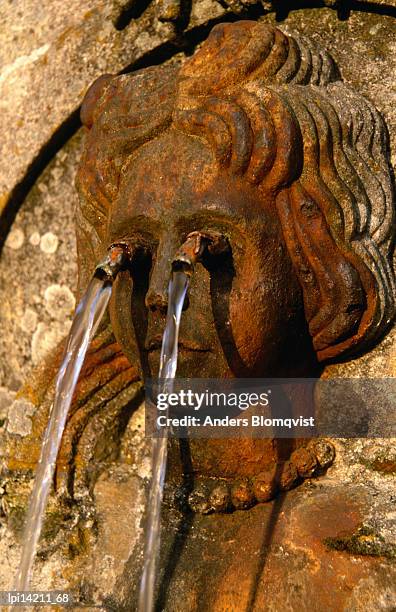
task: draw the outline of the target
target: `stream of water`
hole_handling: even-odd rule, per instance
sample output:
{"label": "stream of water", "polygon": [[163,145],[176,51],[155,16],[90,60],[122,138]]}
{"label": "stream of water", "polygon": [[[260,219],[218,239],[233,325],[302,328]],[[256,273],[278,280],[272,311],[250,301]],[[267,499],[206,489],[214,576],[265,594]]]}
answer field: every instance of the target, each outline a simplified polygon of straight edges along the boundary
{"label": "stream of water", "polygon": [[[162,437],[153,438],[152,445],[152,477],[149,495],[147,523],[145,535],[144,558],[143,572],[140,586],[138,612],[152,612],[154,603],[155,580],[157,576],[158,561],[160,546],[161,503],[162,503],[167,460],[168,436],[168,431],[162,428]],[[171,393],[177,365],[179,328],[183,306],[189,283],[189,275],[182,271],[183,270],[173,271],[168,290],[168,306],[165,331],[163,337],[160,359],[159,376],[159,392]]]}
{"label": "stream of water", "polygon": [[60,369],[57,376],[54,400],[51,408],[49,420],[42,445],[41,454],[37,468],[25,525],[21,559],[13,588],[18,591],[25,591],[29,589],[33,566],[44,517],[45,509],[53,480],[57,457],[67,416],[82,365],[91,339],[94,335],[104,314],[111,294],[112,284],[108,276],[101,279],[94,275],[84,296],[78,305],[67,341]]}
{"label": "stream of water", "polygon": [[[14,584],[14,591],[25,591],[29,589],[37,547],[42,528],[46,506],[53,481],[57,458],[69,409],[89,344],[99,325],[110,299],[112,288],[112,281],[117,273],[122,261],[122,251],[115,249],[98,268],[77,308],[66,344],[60,368],[56,380],[55,395],[43,441],[25,524],[21,558]],[[155,580],[157,575],[160,539],[161,506],[163,495],[167,458],[168,430],[162,430],[162,437],[153,438],[152,455],[152,478],[148,504],[148,513],[144,555],[144,564],[139,596],[139,612],[153,612]],[[182,270],[172,271],[168,292],[169,297],[165,331],[163,337],[158,378],[160,392],[171,393],[177,368],[178,340],[180,323],[183,306],[189,283],[189,274]]]}

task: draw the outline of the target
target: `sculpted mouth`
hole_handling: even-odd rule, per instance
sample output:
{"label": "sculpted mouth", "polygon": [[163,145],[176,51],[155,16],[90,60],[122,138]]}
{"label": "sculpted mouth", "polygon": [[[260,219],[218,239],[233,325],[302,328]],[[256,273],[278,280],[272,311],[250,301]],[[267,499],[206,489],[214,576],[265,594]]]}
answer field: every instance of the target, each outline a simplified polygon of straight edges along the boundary
{"label": "sculpted mouth", "polygon": [[[210,352],[210,347],[197,342],[192,340],[184,339],[179,339],[179,350],[183,350],[197,352]],[[153,352],[161,349],[162,343],[162,336],[157,336],[147,341],[146,340],[145,349],[148,352]]]}

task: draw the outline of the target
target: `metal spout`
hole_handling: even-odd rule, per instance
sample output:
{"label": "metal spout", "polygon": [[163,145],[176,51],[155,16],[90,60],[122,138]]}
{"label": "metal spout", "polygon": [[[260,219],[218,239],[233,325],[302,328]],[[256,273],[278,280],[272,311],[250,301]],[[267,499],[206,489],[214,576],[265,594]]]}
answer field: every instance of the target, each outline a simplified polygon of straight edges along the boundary
{"label": "metal spout", "polygon": [[216,255],[224,252],[229,249],[229,245],[227,239],[220,234],[214,233],[209,233],[198,231],[194,231],[189,234],[186,240],[178,250],[172,262],[172,271],[182,269],[187,273],[192,273],[195,264],[201,261],[203,255],[206,250],[211,254]]}
{"label": "metal spout", "polygon": [[131,249],[129,245],[125,243],[117,243],[110,246],[107,254],[103,260],[95,267],[95,276],[111,281],[115,279],[118,273],[121,269],[131,258]]}

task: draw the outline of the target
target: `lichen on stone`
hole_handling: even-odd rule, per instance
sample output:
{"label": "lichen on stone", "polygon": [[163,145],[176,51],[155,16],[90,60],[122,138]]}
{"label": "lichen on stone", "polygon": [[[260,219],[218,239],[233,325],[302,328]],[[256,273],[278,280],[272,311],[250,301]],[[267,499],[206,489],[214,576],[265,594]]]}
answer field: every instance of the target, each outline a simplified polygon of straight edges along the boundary
{"label": "lichen on stone", "polygon": [[354,555],[367,555],[381,557],[385,557],[389,559],[396,559],[396,545],[385,541],[384,537],[369,526],[361,525],[353,534],[348,535],[325,538],[324,543],[328,548],[340,551],[344,551]]}

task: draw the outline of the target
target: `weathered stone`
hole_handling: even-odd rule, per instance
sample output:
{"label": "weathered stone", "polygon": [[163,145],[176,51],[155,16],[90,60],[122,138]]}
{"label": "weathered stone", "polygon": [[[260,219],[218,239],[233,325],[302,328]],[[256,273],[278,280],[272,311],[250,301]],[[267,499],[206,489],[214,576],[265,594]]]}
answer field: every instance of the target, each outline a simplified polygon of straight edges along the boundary
{"label": "weathered stone", "polygon": [[157,10],[158,18],[162,21],[176,21],[180,18],[181,14],[181,5],[180,0],[157,0]]}
{"label": "weathered stone", "polygon": [[54,319],[62,321],[70,317],[73,313],[75,305],[75,298],[68,286],[55,284],[48,287],[45,291],[44,297],[45,301],[45,307],[48,312]]}
{"label": "weathered stone", "polygon": [[209,488],[208,483],[204,482],[200,482],[195,488],[188,498],[188,502],[191,509],[196,513],[205,514],[209,513],[212,509],[209,500]]}
{"label": "weathered stone", "polygon": [[33,334],[31,346],[31,356],[33,365],[37,365],[54,351],[56,347],[63,338],[67,328],[64,323],[60,324],[52,323],[50,325],[40,322]]}
{"label": "weathered stone", "polygon": [[214,487],[210,493],[209,498],[209,502],[212,508],[216,512],[226,512],[230,507],[231,498],[229,488],[226,483],[222,484],[220,483]]}
{"label": "weathered stone", "polygon": [[253,508],[245,520],[246,514],[239,512],[219,518],[214,516],[195,516],[191,529],[195,537],[187,540],[177,559],[172,558],[173,564],[177,563],[177,570],[161,583],[160,598],[163,610],[183,611],[184,594],[189,594],[190,610],[199,611],[199,602],[204,600],[206,609],[213,610],[309,610],[338,610],[347,609],[390,610],[394,590],[391,583],[395,576],[395,570],[384,556],[349,553],[332,549],[325,543],[326,539],[357,531],[371,505],[363,487],[335,485],[306,491],[298,489],[287,494],[283,499]]}
{"label": "weathered stone", "polygon": [[259,473],[253,480],[253,492],[255,497],[258,502],[266,502],[270,500],[275,496],[277,488],[276,467],[274,466],[273,468]]}
{"label": "weathered stone", "polygon": [[7,238],[5,245],[6,248],[9,248],[13,250],[17,250],[21,248],[23,244],[25,239],[24,232],[19,228],[15,228],[10,232]]}
{"label": "weathered stone", "polygon": [[36,231],[32,233],[29,239],[30,244],[34,245],[32,246],[37,246],[40,244],[40,240],[41,240],[39,232],[36,232]]}
{"label": "weathered stone", "polygon": [[307,448],[311,450],[314,454],[316,458],[318,464],[321,469],[325,469],[330,466],[333,462],[335,457],[335,450],[333,445],[330,441],[323,439],[314,439],[308,444]]}
{"label": "weathered stone", "polygon": [[[25,236],[29,237],[17,251],[4,247],[1,259],[1,286],[0,293],[2,306],[0,310],[0,324],[3,331],[0,337],[0,380],[7,386],[17,390],[21,385],[32,362],[32,348],[34,353],[34,364],[43,353],[41,339],[49,334],[57,342],[66,334],[71,321],[71,309],[65,317],[53,326],[53,318],[46,308],[45,293],[48,287],[54,284],[68,287],[73,292],[76,288],[75,236],[73,224],[76,196],[73,183],[79,154],[80,137],[78,134],[63,150],[56,155],[40,178],[40,182],[32,189],[14,223],[23,228]],[[56,253],[46,253],[40,249],[40,237],[49,232],[61,237]],[[62,168],[62,179],[55,178],[51,170]],[[34,311],[36,316],[26,315],[27,310]],[[48,190],[40,190],[38,185],[46,185]],[[36,331],[40,323],[40,334]]]}
{"label": "weathered stone", "polygon": [[[188,522],[173,514],[166,524],[163,559],[170,547],[172,584],[165,575],[162,585],[165,610],[199,609],[200,602],[213,609],[244,609],[246,593],[256,594],[255,610],[301,609],[391,610],[395,599],[395,576],[386,553],[394,540],[394,521],[392,467],[394,461],[389,440],[353,440],[336,442],[338,459],[322,482],[320,490],[304,488],[288,494],[282,507],[279,500],[243,513],[211,517],[196,516],[185,546],[179,546],[188,531]],[[87,5],[69,11],[79,28],[91,28],[90,38],[98,41],[88,50],[86,34],[81,40],[82,53],[74,53],[73,64],[67,60],[69,48],[77,42],[73,30],[59,42],[60,54],[44,49],[53,21],[56,27],[70,7],[56,5],[38,10],[34,2],[34,15],[25,14],[26,27],[18,30],[13,26],[14,6],[3,23],[3,40],[19,37],[13,50],[5,42],[1,49],[11,66],[20,54],[33,60],[5,74],[10,85],[2,91],[3,106],[8,105],[3,133],[9,133],[10,125],[18,128],[5,143],[7,158],[5,189],[10,190],[26,172],[26,165],[41,150],[46,140],[79,103],[89,82],[102,72],[113,71],[111,54],[124,53],[120,68],[131,62],[128,44],[135,31],[121,33],[127,42],[101,54],[107,34],[100,36],[116,19],[114,12],[107,22],[99,12],[83,21],[79,17]],[[19,323],[27,308],[36,308],[40,323],[52,323],[44,304],[44,291],[50,284],[65,284],[74,290],[76,273],[73,228],[73,175],[80,147],[76,139],[51,164],[63,164],[66,173],[58,181],[46,171],[43,180],[25,202],[14,227],[22,230],[26,239],[18,250],[4,249],[2,267],[0,356],[3,380],[12,391],[19,388],[31,360],[31,332],[23,331]],[[390,130],[393,163],[395,159],[396,116],[393,97],[395,46],[393,17],[374,13],[373,5],[391,6],[388,0],[374,3],[367,1],[367,11],[352,11],[347,21],[338,21],[336,11],[328,9],[292,10],[281,27],[309,35],[333,53],[347,82],[370,98],[385,116]],[[133,550],[128,564],[113,546],[110,553],[94,536],[94,526],[87,521],[79,538],[73,537],[75,557],[65,555],[61,546],[44,561],[37,562],[33,585],[39,588],[74,588],[80,597],[101,605],[105,596],[126,609],[136,592],[141,564],[139,543]],[[107,491],[119,499],[122,514],[129,517],[127,528],[117,510],[120,523],[112,519],[112,497],[102,503],[101,530],[123,539],[127,530],[130,542],[139,540],[142,496],[142,484],[135,496],[132,484],[114,488],[115,477],[112,473],[97,485],[104,497]],[[394,376],[396,372],[395,334],[394,330],[373,350],[354,361],[326,367],[327,376]],[[135,449],[145,446],[141,427],[126,432],[122,442],[122,453],[116,463],[132,465],[146,478],[150,472],[147,454]],[[0,588],[9,588],[20,553],[14,538],[3,522],[0,527]],[[355,536],[382,541],[384,557],[326,548],[325,538],[351,538]],[[13,79],[26,75],[26,82],[44,93],[45,98],[28,94],[29,102],[38,105],[26,118],[27,129],[16,124],[20,117],[16,95],[20,95],[24,79]],[[217,18],[225,11],[218,2],[193,2],[193,19]],[[40,236],[50,230],[61,239],[56,253],[46,255],[38,247]],[[62,114],[55,106],[46,126],[46,106],[53,96],[55,77],[61,79],[61,89],[57,97]],[[49,12],[45,34],[34,41],[26,30]],[[30,76],[38,70],[52,76],[43,87],[41,79]],[[359,529],[369,516],[372,533],[364,536]],[[139,53],[153,40],[147,35],[138,41]],[[265,573],[251,571],[254,560],[265,565]],[[40,442],[38,433],[37,452],[30,451],[30,466],[36,460]],[[44,112],[45,118],[37,121],[38,131],[34,132],[34,117]],[[12,479],[1,498],[18,485]],[[98,576],[91,560],[100,557]],[[352,486],[360,489],[355,500],[350,497]],[[77,83],[78,96],[71,92],[73,78]],[[50,70],[43,62],[57,60]],[[127,3],[113,3],[118,10]],[[34,140],[31,157],[26,153]],[[18,161],[16,147],[23,152]],[[342,501],[335,499],[335,487]],[[203,595],[199,584],[206,584]],[[38,57],[30,53],[39,48]],[[26,507],[27,495],[20,506]],[[112,528],[106,532],[106,520]],[[64,86],[60,64],[64,69]],[[278,532],[284,530],[284,541]],[[268,546],[271,533],[273,546]]]}
{"label": "weathered stone", "polygon": [[254,502],[254,497],[251,485],[248,480],[241,480],[234,483],[231,488],[231,499],[232,503],[236,509],[246,509],[252,506]]}
{"label": "weathered stone", "polygon": [[313,475],[317,467],[317,462],[316,458],[314,454],[310,449],[306,448],[302,448],[294,450],[291,456],[291,460],[294,464],[300,477],[305,478],[309,477]]}
{"label": "weathered stone", "polygon": [[9,390],[5,387],[0,387],[0,423],[1,423],[0,427],[3,427],[6,422],[6,419],[8,415],[8,411],[15,397],[15,392]]}
{"label": "weathered stone", "polygon": [[291,461],[287,461],[284,465],[280,478],[279,485],[282,491],[286,491],[290,489],[295,486],[298,480],[299,475],[296,467]]}
{"label": "weathered stone", "polygon": [[30,308],[27,308],[25,311],[21,320],[21,327],[24,332],[28,333],[32,333],[36,330],[38,320],[38,316],[36,312]]}
{"label": "weathered stone", "polygon": [[32,422],[31,418],[37,409],[32,403],[22,399],[16,399],[11,405],[8,410],[8,422],[7,429],[8,433],[20,436],[28,436],[32,431]]}
{"label": "weathered stone", "polygon": [[57,236],[51,232],[47,232],[41,237],[40,242],[40,247],[43,252],[47,254],[52,254],[56,252],[59,244],[59,240]]}
{"label": "weathered stone", "polygon": [[371,445],[366,446],[362,451],[360,461],[365,465],[373,470],[383,474],[396,474],[396,451],[392,439],[381,444],[376,444],[374,440]]}

